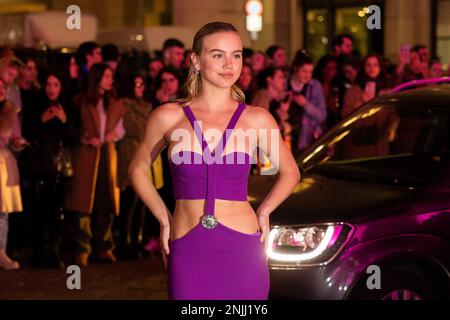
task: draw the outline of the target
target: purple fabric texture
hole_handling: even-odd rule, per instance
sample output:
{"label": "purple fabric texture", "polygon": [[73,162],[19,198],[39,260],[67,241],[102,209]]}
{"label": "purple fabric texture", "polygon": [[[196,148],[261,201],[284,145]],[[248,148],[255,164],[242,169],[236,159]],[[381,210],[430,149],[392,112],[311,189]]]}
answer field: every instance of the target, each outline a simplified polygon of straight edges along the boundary
{"label": "purple fabric texture", "polygon": [[[170,300],[264,300],[268,298],[269,282],[269,273],[263,244],[259,239],[260,233],[246,234],[230,228],[218,222],[216,227],[208,230],[200,223],[182,237],[169,242],[170,252],[168,259],[168,291]],[[202,155],[194,152],[188,151],[192,163],[175,163],[171,157],[169,161],[172,173],[175,199],[205,199],[204,215],[214,215],[214,207],[215,199],[247,201],[247,182],[251,166],[249,155],[242,152],[235,152],[211,162],[206,162]],[[240,103],[233,115],[216,149],[211,152],[191,110],[186,104],[183,109],[191,124],[197,137],[201,143],[203,152],[212,157],[222,154],[228,140],[239,118],[246,106],[244,103]],[[226,160],[226,156],[234,158],[234,162],[228,165]],[[177,156],[184,156],[185,151],[181,151]]]}
{"label": "purple fabric texture", "polygon": [[[212,214],[214,211],[214,200],[218,198],[226,200],[234,200],[247,201],[247,183],[251,165],[249,155],[243,152],[236,152],[221,156],[228,140],[239,118],[246,106],[245,104],[240,103],[233,115],[215,151],[210,151],[203,134],[192,111],[189,106],[184,106],[183,109],[191,124],[206,156],[190,151],[181,151],[172,157],[168,157],[173,181],[175,199],[205,199],[205,214]],[[185,152],[190,160],[190,163],[180,162],[175,162],[173,158],[183,159],[186,157]],[[232,157],[233,161],[226,161],[231,159]]]}
{"label": "purple fabric texture", "polygon": [[242,233],[227,227],[219,222],[216,228],[207,230],[200,223],[185,235],[178,239],[170,241],[170,253],[168,257],[168,287],[169,299],[176,300],[264,300],[268,299],[269,283],[269,275],[263,243],[259,241],[259,232],[252,235]]}

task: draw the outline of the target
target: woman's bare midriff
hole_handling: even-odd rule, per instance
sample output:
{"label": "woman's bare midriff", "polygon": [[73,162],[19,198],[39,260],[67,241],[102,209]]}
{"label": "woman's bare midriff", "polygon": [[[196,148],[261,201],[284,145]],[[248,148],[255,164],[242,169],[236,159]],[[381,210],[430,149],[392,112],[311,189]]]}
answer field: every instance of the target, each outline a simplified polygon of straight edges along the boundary
{"label": "woman's bare midriff", "polygon": [[[247,201],[235,201],[216,199],[214,215],[220,223],[239,232],[247,234],[253,234],[259,231],[258,221],[255,213],[253,209]],[[187,200],[181,199],[176,201],[175,211],[173,215],[173,222],[171,230],[171,239],[174,240],[180,238],[185,235],[200,223],[201,218],[204,214],[204,200]]]}

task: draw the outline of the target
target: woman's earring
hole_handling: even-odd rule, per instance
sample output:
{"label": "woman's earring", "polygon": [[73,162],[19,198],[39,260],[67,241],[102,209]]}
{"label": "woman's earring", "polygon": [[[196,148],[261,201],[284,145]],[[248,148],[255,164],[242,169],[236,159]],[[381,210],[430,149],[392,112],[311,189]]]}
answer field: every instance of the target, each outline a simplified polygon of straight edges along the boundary
{"label": "woman's earring", "polygon": [[200,69],[196,69],[196,75],[197,77],[200,73]]}

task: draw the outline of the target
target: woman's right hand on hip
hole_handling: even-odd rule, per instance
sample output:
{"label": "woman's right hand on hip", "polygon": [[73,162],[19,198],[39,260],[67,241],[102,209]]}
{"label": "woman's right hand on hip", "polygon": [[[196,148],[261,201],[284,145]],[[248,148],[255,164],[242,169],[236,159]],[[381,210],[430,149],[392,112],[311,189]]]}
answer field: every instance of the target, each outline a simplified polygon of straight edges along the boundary
{"label": "woman's right hand on hip", "polygon": [[169,255],[169,249],[170,229],[170,224],[161,224],[160,229],[160,239],[162,251],[162,256],[165,268],[166,266],[167,268],[167,255]]}

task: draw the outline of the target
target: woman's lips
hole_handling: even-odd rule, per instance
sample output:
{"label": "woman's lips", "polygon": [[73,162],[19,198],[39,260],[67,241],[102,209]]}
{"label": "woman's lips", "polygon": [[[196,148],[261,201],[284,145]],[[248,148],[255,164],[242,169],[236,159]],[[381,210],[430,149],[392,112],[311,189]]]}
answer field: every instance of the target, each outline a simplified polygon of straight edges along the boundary
{"label": "woman's lips", "polygon": [[223,73],[225,74],[218,74],[221,76],[227,79],[229,79],[233,77],[233,74],[227,73]]}

